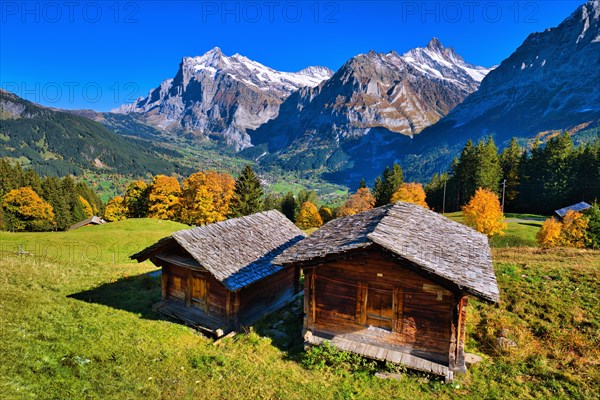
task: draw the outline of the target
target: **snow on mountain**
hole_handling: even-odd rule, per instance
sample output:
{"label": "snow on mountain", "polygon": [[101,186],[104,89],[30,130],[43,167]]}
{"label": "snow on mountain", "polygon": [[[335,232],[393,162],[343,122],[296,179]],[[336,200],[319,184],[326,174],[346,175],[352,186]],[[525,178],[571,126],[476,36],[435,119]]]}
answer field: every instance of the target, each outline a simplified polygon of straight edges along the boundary
{"label": "snow on mountain", "polygon": [[513,136],[531,137],[542,131],[567,129],[587,123],[600,121],[600,40],[600,0],[593,0],[581,5],[572,14],[556,27],[537,33],[532,33],[513,54],[487,75],[481,83],[480,88],[436,124],[424,130],[415,144],[424,148],[434,143],[463,143],[467,138],[493,134],[499,144]]}
{"label": "snow on mountain", "polygon": [[174,78],[166,80],[158,87],[152,90],[147,97],[138,99],[135,103],[123,106],[113,111],[119,113],[134,113],[146,123],[167,130],[193,134],[205,138],[217,139],[238,150],[250,146],[250,139],[245,129],[254,129],[277,115],[280,105],[293,91],[306,87],[314,87],[332,75],[332,71],[324,67],[309,67],[297,72],[283,72],[275,70],[241,55],[225,56],[217,46],[200,57],[183,57],[178,73]]}

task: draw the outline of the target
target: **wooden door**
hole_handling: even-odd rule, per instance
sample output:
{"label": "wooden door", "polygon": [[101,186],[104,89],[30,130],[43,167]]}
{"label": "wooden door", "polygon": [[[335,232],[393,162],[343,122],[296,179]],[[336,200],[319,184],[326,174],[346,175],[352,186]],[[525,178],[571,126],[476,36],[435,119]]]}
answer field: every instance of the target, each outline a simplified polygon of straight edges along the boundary
{"label": "wooden door", "polygon": [[178,268],[177,269],[171,266],[167,269],[163,269],[163,274],[167,273],[167,283],[166,294],[167,298],[174,299],[184,302],[185,300],[187,288],[187,278],[184,271]]}
{"label": "wooden door", "polygon": [[207,311],[208,305],[208,284],[205,278],[199,275],[193,274],[191,278],[191,290],[190,294],[191,298],[191,305],[204,310]]}
{"label": "wooden door", "polygon": [[366,310],[366,323],[367,325],[376,327],[391,331],[393,327],[394,303],[394,292],[392,287],[369,284],[367,293]]}

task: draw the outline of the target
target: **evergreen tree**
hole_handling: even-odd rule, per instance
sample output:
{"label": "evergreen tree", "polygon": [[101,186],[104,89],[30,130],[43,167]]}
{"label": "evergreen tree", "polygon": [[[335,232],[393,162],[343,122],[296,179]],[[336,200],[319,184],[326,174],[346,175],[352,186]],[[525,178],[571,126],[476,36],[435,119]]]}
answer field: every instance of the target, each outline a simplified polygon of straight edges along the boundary
{"label": "evergreen tree", "polygon": [[238,217],[252,214],[260,211],[262,207],[262,202],[263,192],[260,181],[250,165],[246,165],[242,171],[241,175],[236,179],[234,193],[230,208],[230,217]]}
{"label": "evergreen tree", "polygon": [[505,200],[506,208],[509,208],[514,202],[516,200],[519,193],[520,174],[520,165],[522,158],[523,151],[517,142],[516,138],[512,138],[510,145],[503,150],[499,157],[500,165],[502,169],[503,177],[506,181],[505,194]]}
{"label": "evergreen tree", "polygon": [[70,217],[70,211],[66,197],[62,195],[61,187],[59,179],[55,177],[46,177],[42,182],[42,196],[52,207],[55,215],[56,229],[61,230],[66,230],[70,225],[71,220]]}
{"label": "evergreen tree", "polygon": [[148,203],[149,187],[143,180],[134,180],[129,183],[126,189],[126,193],[124,199],[124,204],[127,210],[126,214],[128,218],[145,218],[148,214]]}
{"label": "evergreen tree", "polygon": [[403,172],[401,168],[398,164],[394,164],[392,168],[386,167],[380,179],[378,176],[373,189],[373,194],[376,200],[376,207],[389,204],[394,193],[399,189],[403,182]]}
{"label": "evergreen tree", "polygon": [[281,202],[281,211],[290,221],[295,222],[297,203],[292,192],[287,192],[283,198]]}
{"label": "evergreen tree", "polygon": [[476,180],[477,168],[477,150],[470,138],[463,149],[459,158],[454,162],[452,174],[454,178],[454,182],[456,191],[456,202],[458,206],[465,204],[474,194],[477,188]]}
{"label": "evergreen tree", "polygon": [[491,136],[485,143],[482,139],[478,144],[476,150],[475,184],[475,188],[482,188],[490,190],[497,193],[499,192],[499,185],[502,178],[502,169],[500,165],[498,154],[498,150]]}
{"label": "evergreen tree", "polygon": [[359,188],[357,189],[361,189],[366,188],[366,184],[364,178],[362,178],[359,184]]}

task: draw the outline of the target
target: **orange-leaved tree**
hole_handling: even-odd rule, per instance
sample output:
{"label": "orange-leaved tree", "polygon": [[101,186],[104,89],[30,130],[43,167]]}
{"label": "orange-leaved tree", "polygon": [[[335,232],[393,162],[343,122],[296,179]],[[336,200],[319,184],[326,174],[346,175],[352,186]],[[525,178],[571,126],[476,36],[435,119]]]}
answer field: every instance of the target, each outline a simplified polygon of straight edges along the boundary
{"label": "orange-leaved tree", "polygon": [[371,193],[369,189],[365,187],[366,188],[361,188],[347,200],[345,202],[337,211],[337,216],[342,217],[352,215],[371,209],[375,206],[375,197]]}
{"label": "orange-leaved tree", "polygon": [[123,220],[127,218],[127,208],[124,200],[122,196],[117,196],[111,199],[110,199],[105,208],[104,215],[104,219],[110,222],[118,221]]}
{"label": "orange-leaved tree", "polygon": [[394,203],[400,201],[416,204],[428,209],[429,208],[426,202],[426,194],[421,183],[403,183],[397,191],[392,195],[391,202]]}
{"label": "orange-leaved tree", "polygon": [[148,197],[149,211],[148,216],[151,218],[155,218],[167,220],[175,220],[179,214],[179,197],[181,193],[181,189],[179,183],[176,178],[163,175],[157,175],[150,186]]}
{"label": "orange-leaved tree", "polygon": [[94,215],[94,211],[92,207],[88,201],[82,196],[80,194],[79,199],[79,201],[81,204],[83,208],[84,212],[88,218],[93,216]]}
{"label": "orange-leaved tree", "polygon": [[20,187],[22,188],[12,190],[3,197],[2,205],[4,209],[4,224],[9,230],[16,231],[40,231],[52,229],[55,225],[53,207],[45,201],[30,187]]}
{"label": "orange-leaved tree", "polygon": [[561,237],[562,229],[562,223],[554,218],[553,217],[545,220],[541,228],[536,235],[536,239],[539,245],[543,248],[560,246],[562,241]]}
{"label": "orange-leaved tree", "polygon": [[561,240],[563,245],[569,247],[584,248],[586,243],[588,228],[588,220],[581,213],[570,210],[563,218],[562,225]]}
{"label": "orange-leaved tree", "polygon": [[472,227],[478,231],[485,234],[489,237],[496,235],[503,235],[506,228],[507,224],[503,222],[504,217],[498,197],[495,193],[487,189],[479,188],[471,199],[468,204],[463,207],[464,216],[466,224]]}
{"label": "orange-leaved tree", "polygon": [[319,213],[322,219],[323,223],[326,223],[330,221],[334,218],[332,210],[328,207],[322,206],[319,209]]}
{"label": "orange-leaved tree", "polygon": [[315,227],[319,227],[324,224],[322,218],[320,215],[316,206],[311,202],[306,201],[302,204],[299,211],[298,215],[296,219],[296,224],[299,228],[303,229],[307,229]]}
{"label": "orange-leaved tree", "polygon": [[181,221],[188,224],[193,224],[202,225],[225,220],[229,212],[229,206],[233,195],[235,184],[235,180],[229,174],[212,171],[205,172],[196,172],[183,181],[183,189],[181,197]]}

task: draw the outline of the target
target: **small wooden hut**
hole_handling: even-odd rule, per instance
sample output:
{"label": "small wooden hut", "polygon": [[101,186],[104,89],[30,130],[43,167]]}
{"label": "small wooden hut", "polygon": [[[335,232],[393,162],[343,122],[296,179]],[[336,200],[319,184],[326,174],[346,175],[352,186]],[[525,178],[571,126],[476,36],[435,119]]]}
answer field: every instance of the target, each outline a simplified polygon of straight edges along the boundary
{"label": "small wooden hut", "polygon": [[471,295],[488,302],[498,302],[499,294],[487,237],[467,227],[416,205],[401,202],[331,221],[307,238],[278,256],[275,261],[287,267],[302,267],[305,277],[304,300],[304,337],[306,345],[317,345],[328,339],[336,347],[372,358],[402,364],[411,368],[444,376],[450,381],[456,371],[466,371],[464,347],[467,300]]}
{"label": "small wooden hut", "polygon": [[278,211],[269,211],[177,232],[130,257],[140,262],[148,259],[162,268],[162,301],[154,305],[154,309],[166,315],[171,316],[214,336],[219,337],[242,326],[252,324],[265,315],[287,304],[299,291],[299,268],[283,268],[272,260],[291,246],[304,238],[304,233]]}
{"label": "small wooden hut", "polygon": [[106,222],[105,220],[97,216],[93,216],[86,219],[72,225],[68,228],[69,231],[72,230],[78,229],[87,226],[105,224]]}

